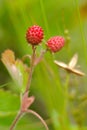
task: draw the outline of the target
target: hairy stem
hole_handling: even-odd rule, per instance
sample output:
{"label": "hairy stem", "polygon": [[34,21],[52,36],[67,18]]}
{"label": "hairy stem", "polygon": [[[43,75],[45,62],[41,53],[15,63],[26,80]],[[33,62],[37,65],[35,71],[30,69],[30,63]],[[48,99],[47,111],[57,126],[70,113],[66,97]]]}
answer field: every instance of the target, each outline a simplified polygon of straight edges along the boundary
{"label": "hairy stem", "polygon": [[24,103],[24,99],[23,101],[24,97],[21,102],[21,104],[23,104],[21,107],[20,111],[17,115],[12,124],[10,128],[10,130],[13,130],[15,127],[17,123],[23,114],[24,113],[26,112],[31,113],[38,117],[44,125],[46,129],[47,130],[48,130],[48,126],[47,125],[40,115],[35,112],[34,111],[29,109],[28,111],[27,108],[29,106],[25,105],[27,106],[23,105],[25,104],[27,99],[28,99],[28,95],[27,93],[28,93],[31,83],[33,71],[36,64],[38,64],[41,60],[43,57],[43,56],[47,50],[42,52],[39,58],[36,63],[35,65],[36,55],[35,53],[36,47],[34,46],[32,46],[33,53],[31,57],[30,73],[29,74],[28,81],[26,87],[26,91],[25,89],[24,95],[26,95],[27,97],[25,97],[25,101]]}
{"label": "hairy stem", "polygon": [[[31,58],[31,62],[30,71],[27,84],[26,87],[26,89],[24,93],[28,92],[29,88],[30,88],[32,76],[34,67],[35,53],[36,48],[33,46],[32,47],[33,53]],[[10,130],[13,130],[21,116],[22,116],[23,112],[21,111],[22,107],[20,110],[20,111],[14,120],[10,128]]]}
{"label": "hairy stem", "polygon": [[10,130],[13,130],[14,129],[16,125],[23,113],[24,112],[19,111],[19,112],[15,118],[10,128]]}
{"label": "hairy stem", "polygon": [[34,115],[39,118],[43,125],[45,126],[46,130],[50,130],[49,129],[46,123],[40,115],[34,111],[30,109],[28,110],[27,110],[24,112],[30,113]]}
{"label": "hairy stem", "polygon": [[29,75],[27,84],[26,89],[25,93],[26,92],[29,90],[31,83],[32,76],[34,67],[35,55],[35,51],[36,49],[33,45],[32,47],[33,53],[31,59],[31,63]]}

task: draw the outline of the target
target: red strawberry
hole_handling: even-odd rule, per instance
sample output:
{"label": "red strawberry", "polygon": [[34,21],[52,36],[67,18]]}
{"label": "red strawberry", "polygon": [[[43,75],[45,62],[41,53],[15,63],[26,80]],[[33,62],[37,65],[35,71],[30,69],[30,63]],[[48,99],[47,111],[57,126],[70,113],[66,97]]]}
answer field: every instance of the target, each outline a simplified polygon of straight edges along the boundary
{"label": "red strawberry", "polygon": [[36,25],[32,25],[34,26],[29,27],[26,34],[26,38],[28,43],[32,45],[37,45],[42,41],[43,37],[44,33],[43,35],[43,30],[40,26]]}
{"label": "red strawberry", "polygon": [[65,39],[61,36],[53,36],[55,37],[51,37],[47,42],[47,45],[48,49],[52,52],[56,52],[60,50],[62,50],[60,49],[64,46],[65,42]]}

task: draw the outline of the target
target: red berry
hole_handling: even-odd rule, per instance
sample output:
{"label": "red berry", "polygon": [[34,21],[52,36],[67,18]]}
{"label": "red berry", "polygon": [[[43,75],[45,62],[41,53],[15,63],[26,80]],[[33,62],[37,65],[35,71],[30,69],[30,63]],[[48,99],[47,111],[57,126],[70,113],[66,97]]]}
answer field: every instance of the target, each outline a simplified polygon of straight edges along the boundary
{"label": "red berry", "polygon": [[56,52],[60,50],[62,50],[60,49],[64,46],[65,42],[65,39],[61,36],[53,36],[55,37],[51,37],[47,42],[47,45],[48,49],[52,52]]}
{"label": "red berry", "polygon": [[43,35],[43,30],[40,26],[36,25],[32,25],[34,26],[29,27],[26,34],[26,38],[28,43],[33,45],[37,45],[42,41],[43,37],[44,33]]}

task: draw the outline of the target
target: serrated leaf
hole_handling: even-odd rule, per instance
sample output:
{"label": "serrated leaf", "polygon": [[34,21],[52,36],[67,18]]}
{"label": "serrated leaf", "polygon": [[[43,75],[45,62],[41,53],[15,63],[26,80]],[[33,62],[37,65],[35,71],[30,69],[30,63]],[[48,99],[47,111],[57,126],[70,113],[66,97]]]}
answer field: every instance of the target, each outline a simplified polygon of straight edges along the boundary
{"label": "serrated leaf", "polygon": [[19,88],[20,91],[24,92],[26,87],[27,81],[28,79],[29,69],[22,61],[17,59],[18,60],[15,60],[15,56],[13,51],[9,50],[6,50],[6,51],[2,53],[2,58],[1,59],[3,63],[7,69],[12,78],[15,82]]}

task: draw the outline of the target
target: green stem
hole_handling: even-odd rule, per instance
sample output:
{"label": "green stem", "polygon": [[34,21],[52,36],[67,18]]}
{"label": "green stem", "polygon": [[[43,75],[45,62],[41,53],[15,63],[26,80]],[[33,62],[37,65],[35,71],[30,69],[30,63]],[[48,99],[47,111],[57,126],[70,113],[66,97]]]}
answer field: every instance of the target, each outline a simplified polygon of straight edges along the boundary
{"label": "green stem", "polygon": [[65,85],[65,94],[64,107],[64,112],[65,118],[67,114],[67,110],[68,100],[68,91],[69,79],[69,75],[68,73],[66,78]]}
{"label": "green stem", "polygon": [[49,32],[48,24],[46,14],[44,6],[44,4],[43,0],[40,0],[40,3],[42,14],[44,22],[44,23],[47,31],[48,37],[50,33]]}
{"label": "green stem", "polygon": [[64,87],[65,85],[65,94],[64,105],[63,112],[64,122],[64,126],[67,130],[69,129],[65,126],[68,126],[67,122],[68,124],[68,118],[67,113],[68,115],[67,111],[68,105],[68,92],[69,80],[70,76],[68,72],[66,79]]}
{"label": "green stem", "polygon": [[86,44],[86,40],[84,35],[82,23],[80,13],[78,0],[75,1],[78,15],[79,22],[81,34],[82,36],[83,47],[84,51],[83,51],[85,56],[86,62],[87,64],[87,52],[86,48],[87,48]]}

